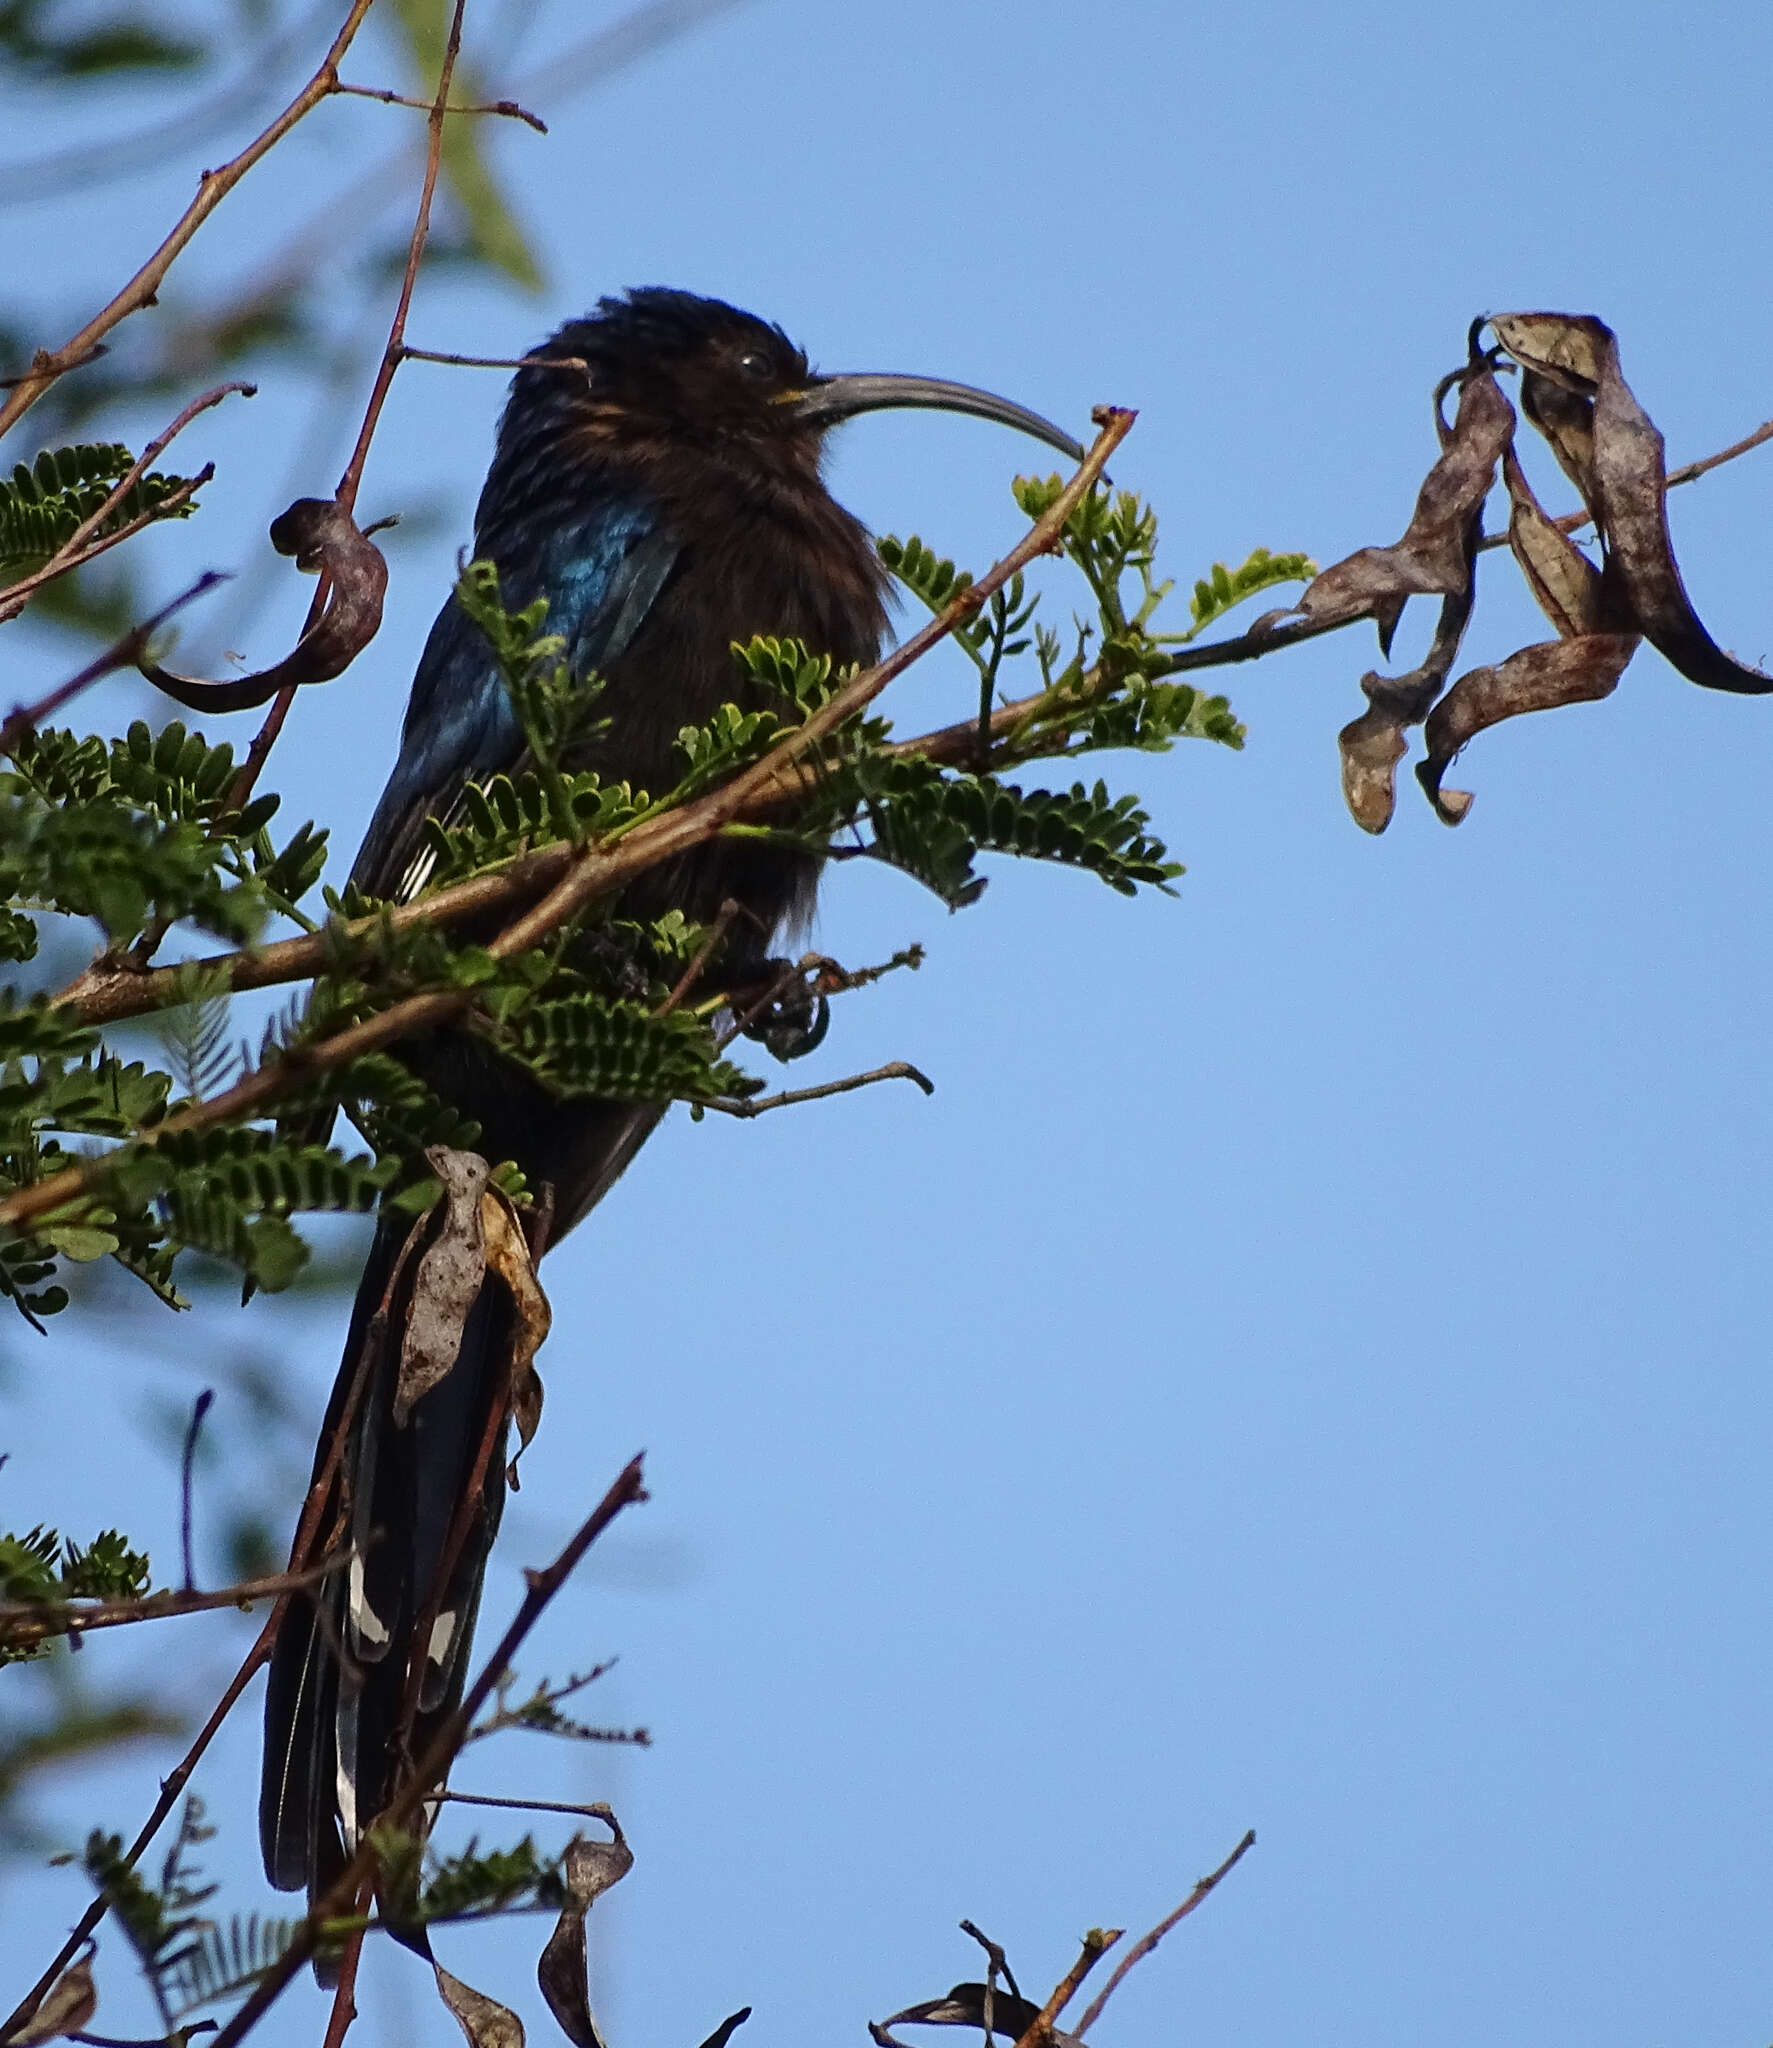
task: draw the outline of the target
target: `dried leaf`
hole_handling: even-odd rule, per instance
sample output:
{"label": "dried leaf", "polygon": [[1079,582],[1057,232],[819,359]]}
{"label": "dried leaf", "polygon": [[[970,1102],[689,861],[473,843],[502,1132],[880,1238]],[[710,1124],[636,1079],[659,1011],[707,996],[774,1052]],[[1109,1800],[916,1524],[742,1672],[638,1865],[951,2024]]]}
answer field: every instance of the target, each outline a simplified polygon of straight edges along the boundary
{"label": "dried leaf", "polygon": [[[537,1965],[538,1984],[553,2016],[576,2048],[604,2048],[590,2009],[585,1924],[586,1915],[596,1898],[627,1874],[634,1859],[613,1813],[603,1807],[598,1814],[612,1830],[613,1840],[603,1844],[576,1834],[565,1851],[562,1873],[569,1897]],[[741,2014],[727,2024],[728,2033],[745,2015]]]}
{"label": "dried leaf", "polygon": [[[512,1295],[515,1316],[510,1367],[513,1417],[519,1434],[519,1455],[534,1438],[543,1405],[543,1385],[532,1361],[551,1328],[551,1309],[536,1277],[527,1241],[513,1207],[499,1191],[490,1187],[480,1196],[486,1267],[497,1274]],[[516,1461],[514,1457],[507,1477],[516,1486]]]}
{"label": "dried leaf", "polygon": [[1602,575],[1575,544],[1544,512],[1511,447],[1504,455],[1503,472],[1511,502],[1509,546],[1537,602],[1561,637],[1573,638],[1602,629]]}
{"label": "dried leaf", "polygon": [[460,2026],[472,2048],[524,2048],[525,2036],[520,2020],[514,2012],[455,1977],[440,1964],[433,1962],[434,1975],[441,1998]]}
{"label": "dried leaf", "polygon": [[32,2016],[5,2037],[5,2048],[26,2048],[84,2031],[96,2012],[97,2000],[91,1972],[93,1949],[89,1946],[85,1956],[65,1970],[43,1997]]}
{"label": "dried leaf", "polygon": [[1463,372],[1459,407],[1451,430],[1441,427],[1443,451],[1425,478],[1406,534],[1392,547],[1366,547],[1323,571],[1304,591],[1296,611],[1317,623],[1330,624],[1372,615],[1379,623],[1381,650],[1387,652],[1406,598],[1412,595],[1456,595],[1466,593],[1471,578],[1466,533],[1493,483],[1498,459],[1511,440],[1516,415],[1487,364]]}
{"label": "dried leaf", "polygon": [[1773,676],[1738,662],[1719,648],[1692,608],[1675,561],[1667,523],[1665,443],[1622,377],[1613,330],[1591,316],[1533,313],[1494,316],[1491,323],[1502,345],[1523,367],[1523,408],[1545,434],[1594,515],[1606,550],[1604,578],[1605,623],[1616,632],[1640,631],[1686,679],[1709,688],[1749,694],[1773,693]]}
{"label": "dried leaf", "polygon": [[465,1322],[484,1280],[486,1257],[481,1202],[490,1175],[486,1161],[477,1154],[439,1146],[427,1149],[427,1158],[443,1183],[443,1223],[420,1260],[404,1331],[393,1409],[394,1425],[404,1427],[417,1400],[446,1377],[458,1359]]}
{"label": "dried leaf", "polygon": [[1473,800],[1469,792],[1441,789],[1441,777],[1470,738],[1508,717],[1578,702],[1596,701],[1610,695],[1639,641],[1635,634],[1595,634],[1530,645],[1497,666],[1478,667],[1461,676],[1429,716],[1426,733],[1427,753],[1416,772],[1438,815],[1450,826],[1461,822]]}
{"label": "dried leaf", "polygon": [[356,525],[349,511],[334,500],[298,499],[273,521],[269,530],[273,547],[307,573],[325,572],[330,586],[326,609],[283,660],[271,668],[242,678],[213,681],[179,675],[147,662],[138,664],[143,675],[178,702],[199,712],[222,713],[250,709],[266,703],[283,687],[330,680],[342,673],[379,631],[388,573],[382,552]]}

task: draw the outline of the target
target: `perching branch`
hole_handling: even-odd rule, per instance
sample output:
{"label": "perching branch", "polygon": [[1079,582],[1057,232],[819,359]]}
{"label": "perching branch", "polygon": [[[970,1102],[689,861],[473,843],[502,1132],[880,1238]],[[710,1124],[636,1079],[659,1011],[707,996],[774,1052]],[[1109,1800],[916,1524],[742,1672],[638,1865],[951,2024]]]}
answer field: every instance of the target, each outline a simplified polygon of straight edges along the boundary
{"label": "perching branch", "polygon": [[[557,876],[551,888],[488,943],[494,957],[507,960],[542,943],[597,897],[613,892],[635,875],[716,836],[749,805],[777,802],[794,788],[799,757],[863,709],[892,681],[972,615],[1021,568],[1056,546],[1065,524],[1137,417],[1123,408],[1098,408],[1099,436],[1062,492],[1004,557],[884,660],[856,675],[745,772],[681,808],[641,822],[617,839],[582,850],[567,843],[527,857],[507,871],[447,890],[425,907],[432,922],[442,901],[504,907],[516,899],[511,877],[521,874],[536,884]],[[138,1142],[151,1145],[169,1134],[253,1117],[323,1072],[458,1017],[472,1004],[473,990],[452,987],[411,996],[346,1029],[254,1069],[229,1089],[165,1119]],[[73,1201],[101,1179],[106,1163],[100,1159],[78,1164],[0,1199],[0,1223],[20,1223]],[[288,962],[292,948],[307,947],[308,974],[326,965],[326,939],[261,949]],[[226,957],[230,986],[260,985],[247,954]],[[156,978],[124,970],[105,978],[116,993]],[[66,993],[79,1002],[90,976]],[[110,1014],[140,1014],[144,1004]]]}

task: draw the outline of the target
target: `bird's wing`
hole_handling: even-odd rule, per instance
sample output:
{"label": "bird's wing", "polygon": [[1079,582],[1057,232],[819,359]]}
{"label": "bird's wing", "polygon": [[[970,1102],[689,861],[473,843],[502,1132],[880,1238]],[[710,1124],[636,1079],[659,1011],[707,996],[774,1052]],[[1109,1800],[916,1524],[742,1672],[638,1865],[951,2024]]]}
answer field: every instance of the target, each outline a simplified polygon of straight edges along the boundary
{"label": "bird's wing", "polygon": [[[512,768],[523,751],[523,736],[485,637],[451,596],[431,629],[414,681],[398,758],[352,868],[352,880],[368,894],[407,901],[426,885],[433,862],[421,833],[426,816],[447,818],[464,783]],[[609,501],[498,551],[504,603],[515,611],[539,595],[549,599],[545,630],[562,634],[574,675],[610,665],[629,646],[679,559],[680,545],[644,503]]]}

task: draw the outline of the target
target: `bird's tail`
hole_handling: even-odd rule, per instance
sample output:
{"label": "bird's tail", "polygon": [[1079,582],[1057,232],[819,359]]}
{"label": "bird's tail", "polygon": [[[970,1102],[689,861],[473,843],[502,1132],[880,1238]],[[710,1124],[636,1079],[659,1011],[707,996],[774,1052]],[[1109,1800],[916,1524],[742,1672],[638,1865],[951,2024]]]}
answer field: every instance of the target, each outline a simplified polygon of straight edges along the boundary
{"label": "bird's tail", "polygon": [[488,1272],[464,1320],[453,1366],[400,1417],[397,1382],[421,1246],[400,1218],[381,1222],[357,1295],[347,1344],[315,1460],[318,1481],[342,1431],[342,1447],[319,1526],[315,1557],[351,1546],[351,1564],[290,1601],[270,1661],[260,1805],[261,1848],[267,1877],[280,1890],[308,1889],[312,1902],[332,1884],[438,1725],[460,1702],[486,1561],[504,1502],[507,1392],[513,1310],[508,1290]]}

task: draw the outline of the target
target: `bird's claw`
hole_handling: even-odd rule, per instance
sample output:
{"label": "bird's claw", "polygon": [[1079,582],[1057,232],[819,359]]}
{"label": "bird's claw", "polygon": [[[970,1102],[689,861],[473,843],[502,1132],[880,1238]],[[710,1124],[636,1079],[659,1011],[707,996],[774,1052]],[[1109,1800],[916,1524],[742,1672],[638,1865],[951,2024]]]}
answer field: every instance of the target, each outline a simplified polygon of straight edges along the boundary
{"label": "bird's claw", "polygon": [[759,1043],[778,1061],[787,1063],[813,1052],[822,1042],[829,1027],[829,1000],[787,961],[767,963],[777,973],[762,1004],[744,1014],[743,1035]]}

